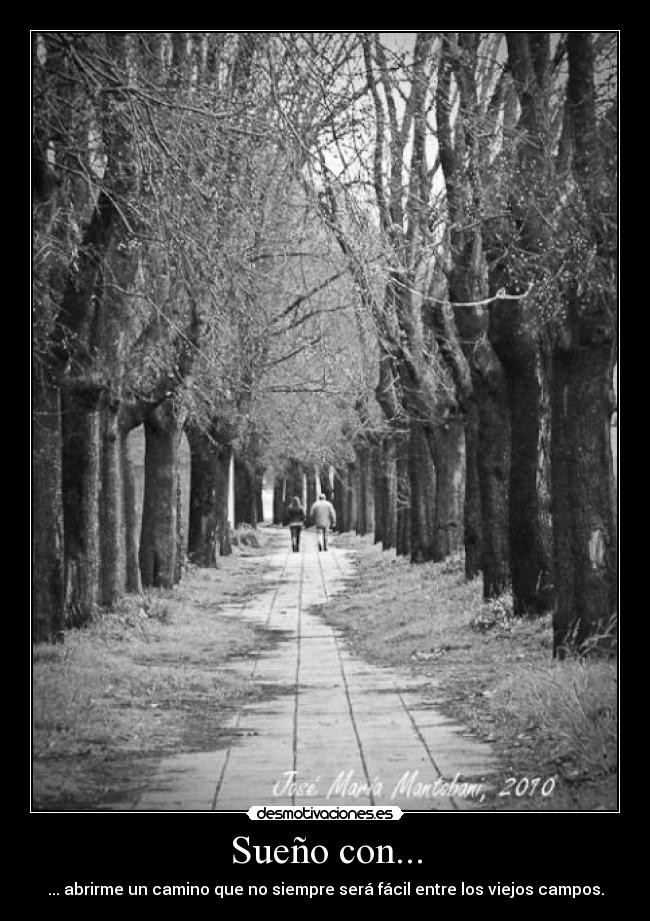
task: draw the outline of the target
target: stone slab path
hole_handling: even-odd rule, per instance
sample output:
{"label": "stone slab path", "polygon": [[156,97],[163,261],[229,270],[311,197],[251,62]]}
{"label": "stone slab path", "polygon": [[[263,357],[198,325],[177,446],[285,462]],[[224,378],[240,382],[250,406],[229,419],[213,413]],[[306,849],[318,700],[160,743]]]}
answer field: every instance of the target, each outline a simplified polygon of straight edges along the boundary
{"label": "stone slab path", "polygon": [[459,810],[480,808],[481,791],[486,789],[497,762],[489,746],[476,740],[425,702],[422,693],[423,680],[409,680],[395,670],[365,663],[349,651],[339,631],[327,625],[313,608],[344,590],[345,579],[352,571],[353,552],[331,545],[327,552],[318,552],[314,531],[304,532],[300,554],[290,552],[288,531],[279,531],[272,541],[264,580],[269,586],[248,602],[223,605],[219,613],[258,623],[282,635],[276,647],[242,663],[250,681],[276,686],[278,693],[269,700],[245,706],[226,724],[230,740],[226,747],[210,753],[187,753],[163,759],[149,787],[136,802],[116,805],[113,809],[147,811],[247,810],[253,806],[398,806],[403,810]]}

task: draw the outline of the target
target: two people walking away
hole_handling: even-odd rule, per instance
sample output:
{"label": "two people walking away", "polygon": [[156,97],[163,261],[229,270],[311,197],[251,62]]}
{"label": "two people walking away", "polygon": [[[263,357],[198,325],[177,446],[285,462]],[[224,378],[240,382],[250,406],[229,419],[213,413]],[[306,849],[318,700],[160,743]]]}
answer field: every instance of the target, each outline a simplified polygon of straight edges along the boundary
{"label": "two people walking away", "polygon": [[[317,501],[313,503],[310,512],[311,522],[315,525],[319,550],[327,551],[328,529],[336,526],[336,514],[332,503],[327,500],[325,494],[321,493]],[[299,552],[302,527],[305,525],[306,514],[299,497],[295,495],[287,508],[283,524],[289,525],[293,552]]]}
{"label": "two people walking away", "polygon": [[319,551],[323,550],[327,551],[328,528],[336,526],[336,514],[332,503],[327,500],[325,494],[321,493],[318,499],[312,506],[310,512],[311,521],[315,524]]}
{"label": "two people walking away", "polygon": [[305,521],[305,511],[298,496],[294,496],[287,510],[286,517],[286,522],[290,528],[292,547],[293,552],[298,552],[300,547],[300,539],[302,527]]}

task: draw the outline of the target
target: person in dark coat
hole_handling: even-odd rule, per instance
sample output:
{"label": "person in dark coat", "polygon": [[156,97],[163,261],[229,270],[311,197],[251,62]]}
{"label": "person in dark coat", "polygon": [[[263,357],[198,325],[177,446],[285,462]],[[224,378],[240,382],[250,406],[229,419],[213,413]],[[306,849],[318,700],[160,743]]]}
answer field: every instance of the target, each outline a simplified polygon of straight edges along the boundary
{"label": "person in dark coat", "polygon": [[300,547],[300,540],[301,532],[305,519],[305,511],[298,496],[294,496],[287,510],[286,517],[286,522],[290,527],[292,546],[293,552],[298,552]]}

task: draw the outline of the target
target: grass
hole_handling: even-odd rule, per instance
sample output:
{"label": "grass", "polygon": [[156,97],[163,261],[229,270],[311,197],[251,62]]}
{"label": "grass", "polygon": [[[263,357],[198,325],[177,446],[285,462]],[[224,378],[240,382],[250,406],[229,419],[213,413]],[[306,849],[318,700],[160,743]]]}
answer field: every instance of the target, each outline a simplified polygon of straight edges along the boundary
{"label": "grass", "polygon": [[438,564],[413,565],[391,552],[384,553],[367,539],[338,534],[335,544],[354,548],[359,553],[355,574],[345,595],[336,596],[321,610],[324,618],[344,631],[353,649],[370,662],[395,666],[428,680],[427,692],[431,702],[452,718],[469,726],[475,735],[492,744],[503,765],[494,790],[497,795],[509,777],[542,779],[555,778],[553,793],[547,797],[534,794],[493,796],[492,809],[584,810],[617,808],[617,673],[615,663],[601,659],[588,662],[577,660],[553,661],[551,616],[532,619],[512,618],[512,599],[506,596],[484,604],[480,580],[466,581],[460,556]]}
{"label": "grass", "polygon": [[270,642],[268,633],[223,612],[223,603],[244,600],[260,589],[264,564],[258,548],[247,546],[220,560],[220,569],[188,568],[181,585],[170,591],[157,590],[127,598],[113,611],[104,613],[85,629],[68,631],[63,645],[38,644],[33,650],[33,777],[34,809],[96,809],[112,801],[120,801],[136,792],[153,772],[160,757],[171,752],[213,750],[223,743],[222,721],[243,699],[268,695],[268,689],[250,686],[231,660],[251,655]]}

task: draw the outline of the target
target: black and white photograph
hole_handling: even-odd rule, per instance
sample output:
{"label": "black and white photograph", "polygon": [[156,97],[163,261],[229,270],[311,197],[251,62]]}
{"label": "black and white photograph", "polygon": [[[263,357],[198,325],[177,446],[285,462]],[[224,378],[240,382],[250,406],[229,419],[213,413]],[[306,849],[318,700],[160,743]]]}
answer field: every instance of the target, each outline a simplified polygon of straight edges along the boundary
{"label": "black and white photograph", "polygon": [[[232,865],[267,863],[260,843],[270,819],[348,821],[342,864],[400,863],[389,844],[361,843],[359,824],[390,827],[421,813],[619,813],[618,496],[619,32],[30,31],[31,108],[31,813],[240,813],[242,834],[233,841]],[[290,862],[320,864],[317,837],[297,840],[285,825]]]}

